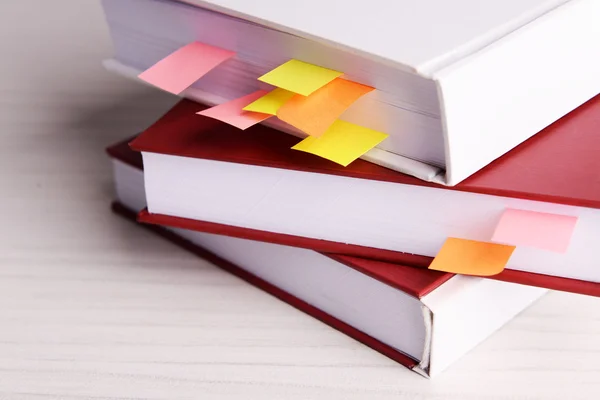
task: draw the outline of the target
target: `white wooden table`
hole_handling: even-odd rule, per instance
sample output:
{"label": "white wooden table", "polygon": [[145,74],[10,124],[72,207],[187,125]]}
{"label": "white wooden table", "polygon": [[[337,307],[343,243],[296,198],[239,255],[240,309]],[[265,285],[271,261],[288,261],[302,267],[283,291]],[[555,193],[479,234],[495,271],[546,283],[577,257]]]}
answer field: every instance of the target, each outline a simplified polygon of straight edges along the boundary
{"label": "white wooden table", "polygon": [[0,11],[0,399],[58,398],[65,399],[173,399],[177,398],[240,399],[588,399],[600,398],[600,299],[552,292],[432,382],[428,381],[354,341],[109,212],[112,195],[110,166],[102,148],[147,126],[174,102],[173,98],[106,73],[99,62],[112,53],[99,2],[91,0],[1,0]]}

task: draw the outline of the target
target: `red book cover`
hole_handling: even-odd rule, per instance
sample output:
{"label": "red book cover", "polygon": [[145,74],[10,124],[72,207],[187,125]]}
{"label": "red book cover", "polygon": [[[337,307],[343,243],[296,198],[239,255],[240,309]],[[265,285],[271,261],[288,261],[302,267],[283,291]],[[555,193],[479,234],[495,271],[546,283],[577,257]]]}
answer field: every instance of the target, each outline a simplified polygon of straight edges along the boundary
{"label": "red book cover", "polygon": [[[442,189],[477,193],[600,209],[600,157],[600,142],[595,137],[600,125],[600,95],[561,119],[457,186]],[[229,162],[335,175],[421,186],[441,187],[358,159],[346,168],[317,157],[290,149],[299,139],[279,133],[269,128],[258,125],[243,131],[209,118],[204,118],[194,114],[203,106],[185,99],[130,144],[135,150]],[[316,249],[320,251],[345,254],[421,266],[428,266],[432,258],[393,251],[261,231],[147,213],[141,215],[141,221],[169,225]],[[493,278],[585,294],[600,295],[600,284],[578,280],[509,270]]]}
{"label": "red book cover", "polygon": [[[150,214],[146,211],[142,211],[138,216],[139,221],[155,225],[161,225],[193,230],[279,244],[306,248],[330,254],[340,260],[348,259],[359,260],[360,258],[384,260],[389,262],[426,268],[433,259],[430,257],[366,247],[315,239],[275,233],[208,222],[175,217],[157,214]],[[589,295],[600,297],[600,284],[578,280],[511,270],[506,270],[501,273],[490,278],[503,281],[511,282],[557,290]],[[126,141],[107,148],[108,155],[136,168],[143,169],[141,154],[130,149]],[[440,283],[430,285],[429,290],[423,290],[423,286],[405,287],[404,289],[418,297],[423,296]],[[370,268],[363,267],[363,272],[367,274],[380,274],[376,267],[383,265],[388,265],[388,273],[392,274],[389,268],[390,264],[382,263],[369,264]],[[446,280],[452,274],[444,274]]]}

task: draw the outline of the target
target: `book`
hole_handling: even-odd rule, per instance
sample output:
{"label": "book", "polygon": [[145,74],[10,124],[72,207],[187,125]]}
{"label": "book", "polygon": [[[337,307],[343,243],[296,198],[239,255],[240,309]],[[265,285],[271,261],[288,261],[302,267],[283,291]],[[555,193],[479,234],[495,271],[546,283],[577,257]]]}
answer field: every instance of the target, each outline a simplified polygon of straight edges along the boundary
{"label": "book", "polygon": [[600,142],[595,138],[600,125],[600,97],[596,97],[459,185],[451,188],[433,184],[360,160],[345,168],[289,149],[288,142],[294,139],[263,126],[256,126],[244,132],[214,120],[188,113],[199,105],[185,99],[135,139],[130,145],[142,153],[146,170],[145,181],[148,209],[144,221],[165,224],[182,224],[191,227],[209,223],[236,228],[227,231],[232,235],[252,234],[254,238],[304,245],[324,251],[427,266],[449,237],[488,242],[504,212],[509,209],[547,213],[578,219],[565,253],[529,246],[517,246],[504,270],[529,272],[540,276],[527,278],[546,286],[550,277],[568,278],[574,281],[550,283],[571,291],[598,293],[600,255],[596,250],[596,238],[600,236],[600,158]]}
{"label": "book", "polygon": [[[353,104],[340,116],[342,120],[388,134],[388,138],[364,156],[367,160],[426,180],[449,185],[456,184],[600,92],[599,58],[600,28],[597,23],[600,5],[596,0],[487,0],[484,5],[480,0],[447,1],[443,0],[377,0],[366,3],[345,3],[310,0],[291,5],[287,2],[232,0],[192,0],[183,2],[156,0],[102,0],[115,49],[114,59],[104,62],[107,69],[134,78],[183,46],[196,42],[235,52],[235,56],[219,65],[180,94],[208,105],[220,104],[271,87],[256,79],[291,59],[342,72],[345,79],[376,88]],[[306,137],[305,132],[271,117],[265,123],[292,134]]]}
{"label": "book", "polygon": [[[544,294],[545,290],[526,286],[415,268],[402,265],[344,256],[328,255],[306,249],[175,228],[168,228],[146,225],[156,232],[218,266],[323,322],[426,377],[434,377]],[[115,212],[134,221],[136,212],[145,207],[143,171],[139,159],[128,148],[126,143],[120,143],[108,149],[113,161],[116,194],[118,201],[112,206]]]}

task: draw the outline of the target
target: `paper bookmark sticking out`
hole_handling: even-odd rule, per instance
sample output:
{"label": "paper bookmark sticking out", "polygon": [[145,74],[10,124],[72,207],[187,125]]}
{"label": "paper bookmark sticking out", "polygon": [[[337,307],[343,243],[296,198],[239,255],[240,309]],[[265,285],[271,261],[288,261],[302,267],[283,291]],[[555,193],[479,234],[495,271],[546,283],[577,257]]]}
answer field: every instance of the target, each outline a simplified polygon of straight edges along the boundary
{"label": "paper bookmark sticking out", "polygon": [[280,108],[277,112],[278,118],[291,125],[312,136],[320,136],[341,116],[343,112],[362,96],[374,90],[374,88],[340,78],[336,78],[310,95],[308,96],[297,95],[293,97]]}
{"label": "paper bookmark sticking out", "polygon": [[310,136],[291,148],[293,149],[310,153],[327,159],[342,165],[346,166],[358,158],[384,140],[388,135],[377,131],[339,120],[338,120],[320,137]]}
{"label": "paper bookmark sticking out", "polygon": [[429,267],[429,269],[459,274],[483,276],[490,276],[495,275],[503,271],[507,263],[515,248],[514,246],[483,242],[454,238],[448,238]]}
{"label": "paper bookmark sticking out", "polygon": [[292,59],[258,78],[259,80],[270,84],[274,86],[306,96],[310,95],[315,91],[343,74],[342,72],[337,71],[321,67],[293,59]]}
{"label": "paper bookmark sticking out", "polygon": [[259,112],[272,115],[276,115],[278,109],[285,103],[294,96],[296,96],[296,94],[287,90],[279,88],[277,88],[243,108],[243,110],[248,111]]}
{"label": "paper bookmark sticking out", "polygon": [[267,92],[263,90],[260,90],[253,93],[199,112],[197,114],[213,118],[234,126],[240,129],[244,130],[271,117],[271,115],[263,113],[259,113],[250,111],[244,111],[243,108],[257,99],[265,95]]}
{"label": "paper bookmark sticking out", "polygon": [[511,245],[533,247],[560,253],[566,252],[578,218],[573,216],[560,215],[513,209],[506,209],[501,218],[492,237],[492,241]]}
{"label": "paper bookmark sticking out", "polygon": [[212,46],[198,42],[193,42],[177,50],[161,60],[145,71],[137,77],[168,92],[175,94],[179,94],[211,70],[226,60],[234,56],[234,52]]}

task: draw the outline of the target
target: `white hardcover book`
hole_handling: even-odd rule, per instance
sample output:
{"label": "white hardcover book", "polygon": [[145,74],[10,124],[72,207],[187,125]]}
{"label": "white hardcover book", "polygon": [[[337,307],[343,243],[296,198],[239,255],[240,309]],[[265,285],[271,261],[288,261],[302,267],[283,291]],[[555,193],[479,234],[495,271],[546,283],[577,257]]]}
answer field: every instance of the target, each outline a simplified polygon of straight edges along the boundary
{"label": "white hardcover book", "polygon": [[[363,157],[368,160],[422,179],[448,185],[456,184],[600,92],[600,56],[600,2],[596,0],[374,0],[367,2],[308,0],[294,3],[269,0],[190,0],[183,2],[156,0],[102,0],[115,46],[115,57],[104,64],[108,69],[133,77],[185,44],[198,41],[233,51],[237,54],[183,92],[184,96],[211,105],[237,98],[263,87],[256,78],[292,58],[344,72],[346,78],[377,88],[350,106],[341,119],[390,134],[388,138]],[[265,123],[301,137],[300,132],[272,118]]]}
{"label": "white hardcover book", "polygon": [[[379,345],[373,345],[373,340],[408,357],[412,361],[396,360],[427,377],[433,378],[547,292],[543,289],[503,282],[456,275],[440,282],[428,294],[418,295],[402,290],[381,278],[386,274],[375,272],[369,274],[329,256],[310,250],[175,228],[166,228],[180,237],[203,248],[254,276],[361,332],[360,336],[354,336],[338,323],[329,324],[386,354]],[[144,174],[140,166],[134,166],[115,157],[113,163],[116,193],[118,202],[134,212],[145,208]],[[127,153],[127,144],[115,145]],[[306,307],[296,306],[310,314]],[[365,340],[361,335],[368,335],[371,339]]]}

